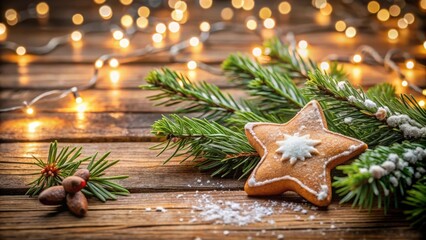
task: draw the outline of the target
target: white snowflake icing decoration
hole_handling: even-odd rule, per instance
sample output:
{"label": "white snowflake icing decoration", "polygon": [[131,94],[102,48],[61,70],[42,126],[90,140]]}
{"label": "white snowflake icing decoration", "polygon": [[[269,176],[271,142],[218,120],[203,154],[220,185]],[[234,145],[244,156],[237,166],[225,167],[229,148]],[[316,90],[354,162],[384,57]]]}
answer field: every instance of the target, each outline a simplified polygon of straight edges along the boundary
{"label": "white snowflake icing decoration", "polygon": [[279,147],[276,151],[278,153],[282,153],[281,160],[290,160],[290,164],[294,165],[298,159],[303,161],[307,158],[312,157],[312,154],[319,154],[318,150],[314,146],[318,145],[322,141],[310,139],[310,135],[301,136],[297,133],[293,135],[284,134],[284,141],[276,141]]}

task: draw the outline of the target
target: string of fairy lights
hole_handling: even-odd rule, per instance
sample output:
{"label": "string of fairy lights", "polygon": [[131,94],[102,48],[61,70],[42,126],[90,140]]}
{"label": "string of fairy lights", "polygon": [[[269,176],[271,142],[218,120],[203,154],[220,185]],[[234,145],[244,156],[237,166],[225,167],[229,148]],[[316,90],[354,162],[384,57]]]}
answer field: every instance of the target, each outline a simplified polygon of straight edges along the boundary
{"label": "string of fairy lights", "polygon": [[[379,23],[389,25],[391,18],[397,25],[390,28],[386,26],[388,41],[396,41],[399,37],[400,33],[407,30],[414,31],[418,42],[426,49],[425,35],[420,31],[421,27],[410,27],[417,21],[417,26],[422,26],[421,19],[416,19],[416,14],[412,11],[406,10],[406,5],[404,1],[399,1],[389,6],[382,6],[376,1],[370,1],[365,8],[366,17],[358,16],[337,20],[334,25],[320,26],[316,24],[306,24],[302,26],[294,26],[294,30],[280,28],[273,16],[273,12],[270,7],[263,7],[259,9],[258,14],[247,17],[243,23],[238,23],[232,20],[236,11],[254,11],[256,3],[254,0],[231,0],[231,6],[221,9],[220,13],[221,21],[216,23],[201,22],[199,26],[199,34],[167,44],[167,34],[179,33],[189,17],[188,3],[180,0],[170,0],[166,1],[170,10],[170,19],[162,19],[152,16],[151,12],[153,8],[161,7],[163,0],[148,1],[148,4],[133,3],[133,0],[120,0],[121,5],[128,6],[126,13],[120,17],[119,24],[112,21],[114,13],[113,8],[105,3],[105,0],[94,0],[94,3],[99,5],[98,11],[102,20],[85,24],[84,14],[76,13],[71,17],[72,23],[80,28],[65,35],[51,38],[43,47],[23,46],[16,42],[6,41],[8,29],[19,23],[29,19],[49,19],[50,6],[45,2],[40,2],[21,11],[10,9],[6,10],[4,15],[7,25],[0,22],[0,48],[11,50],[21,57],[27,54],[38,55],[44,55],[65,44],[82,42],[86,35],[98,32],[110,32],[114,40],[118,42],[119,47],[125,49],[130,46],[132,37],[139,32],[152,33],[152,42],[139,49],[123,53],[113,53],[103,54],[94,61],[94,70],[92,76],[86,84],[65,89],[47,91],[17,106],[0,109],[0,112],[22,110],[32,116],[35,112],[34,106],[38,103],[46,101],[56,101],[70,95],[74,97],[78,112],[84,112],[86,107],[80,92],[94,87],[99,79],[99,73],[106,64],[113,69],[117,69],[121,64],[134,61],[146,56],[163,52],[167,52],[174,62],[182,62],[176,57],[179,53],[188,48],[196,48],[205,42],[216,32],[228,30],[233,31],[249,31],[263,37],[262,31],[271,31],[280,36],[285,34],[289,45],[303,57],[308,58],[309,43],[305,40],[296,41],[295,34],[308,33],[315,31],[328,31],[332,30],[343,33],[348,39],[355,38],[360,28],[371,28],[370,15],[375,14]],[[325,71],[330,69],[329,61],[336,61],[357,64],[371,64],[380,65],[389,70],[397,73],[403,87],[409,87],[422,95],[426,96],[426,90],[408,81],[401,68],[394,60],[394,56],[401,56],[405,61],[405,68],[411,70],[416,67],[416,62],[410,54],[396,49],[389,50],[383,57],[372,47],[363,45],[358,48],[353,56],[345,57],[329,55],[318,66]],[[191,60],[186,62],[188,70],[202,69],[216,75],[223,75],[221,70],[200,61]],[[312,5],[319,10],[319,15],[328,16],[333,13],[333,6],[325,0],[313,0]],[[275,6],[281,16],[291,14],[292,8],[291,2],[283,1]],[[198,0],[199,8],[208,9],[213,6],[213,0]],[[119,72],[112,70],[109,77],[113,83],[118,81],[120,77]],[[264,53],[261,48],[255,47],[252,51],[253,57],[261,57]],[[426,11],[426,0],[419,0],[419,11]],[[357,4],[350,0],[344,0],[344,4]],[[418,105],[425,106],[425,101],[421,100]]]}

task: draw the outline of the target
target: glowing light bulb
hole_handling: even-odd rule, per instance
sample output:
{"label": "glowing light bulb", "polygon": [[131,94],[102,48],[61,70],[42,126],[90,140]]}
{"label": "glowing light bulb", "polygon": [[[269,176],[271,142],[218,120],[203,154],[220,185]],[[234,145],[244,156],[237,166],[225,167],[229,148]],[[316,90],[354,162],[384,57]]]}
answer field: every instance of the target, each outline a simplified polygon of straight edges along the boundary
{"label": "glowing light bulb", "polygon": [[362,60],[362,56],[359,54],[355,54],[352,59],[354,63],[360,63]]}
{"label": "glowing light bulb", "polygon": [[1,35],[5,34],[7,29],[5,24],[1,23],[0,24],[0,35]]}
{"label": "glowing light bulb", "polygon": [[156,33],[154,34],[153,34],[152,38],[153,42],[158,43],[162,42],[163,38],[163,37],[160,33]]}
{"label": "glowing light bulb", "polygon": [[355,37],[357,33],[356,29],[353,27],[348,27],[345,31],[345,33],[346,37],[351,38]]}
{"label": "glowing light bulb", "polygon": [[408,23],[405,18],[402,18],[398,20],[397,24],[399,28],[404,29],[408,27]]}
{"label": "glowing light bulb", "polygon": [[120,47],[122,48],[126,48],[128,47],[130,43],[129,39],[125,38],[124,38],[120,40],[119,43]]}
{"label": "glowing light bulb", "polygon": [[419,2],[420,8],[422,8],[424,10],[426,10],[426,0],[422,0]]}
{"label": "glowing light bulb", "polygon": [[243,3],[243,4],[242,8],[247,11],[252,10],[254,8],[255,4],[254,0],[244,0]]}
{"label": "glowing light bulb", "polygon": [[163,23],[158,23],[155,28],[157,33],[161,33],[161,34],[166,32],[167,29],[165,24]]}
{"label": "glowing light bulb", "polygon": [[28,107],[26,108],[26,112],[29,116],[30,115],[34,114],[34,109],[32,107]]}
{"label": "glowing light bulb", "polygon": [[174,9],[179,10],[183,12],[185,12],[187,10],[187,6],[186,2],[182,1],[177,1],[174,6]]}
{"label": "glowing light bulb", "polygon": [[407,60],[405,63],[407,69],[413,69],[415,65],[415,62],[412,60]]}
{"label": "glowing light bulb", "polygon": [[390,15],[394,17],[398,16],[400,14],[401,10],[401,8],[397,5],[392,5],[391,7],[390,5],[389,11]]}
{"label": "glowing light bulb", "polygon": [[200,41],[198,37],[191,37],[189,41],[189,44],[193,47],[195,47],[199,45],[200,43]]}
{"label": "glowing light bulb", "polygon": [[404,79],[401,83],[401,84],[403,87],[407,87],[408,86],[408,82],[405,80]]}
{"label": "glowing light bulb", "polygon": [[397,30],[395,29],[390,29],[387,34],[389,39],[392,40],[393,40],[397,39],[399,34]]}
{"label": "glowing light bulb", "polygon": [[383,21],[383,22],[388,20],[390,16],[389,11],[386,9],[381,9],[377,14],[377,16],[378,20]]}
{"label": "glowing light bulb", "polygon": [[72,20],[73,24],[77,25],[81,25],[84,21],[84,18],[82,14],[76,13],[78,14],[75,14],[72,16]]}
{"label": "glowing light bulb", "polygon": [[126,6],[132,4],[133,0],[120,0],[120,3]]}
{"label": "glowing light bulb", "polygon": [[211,7],[213,3],[213,0],[199,0],[199,2],[200,6],[204,9],[207,9]]}
{"label": "glowing light bulb", "polygon": [[262,49],[258,47],[254,47],[256,48],[253,48],[252,52],[253,56],[258,57],[260,57],[262,54]]}
{"label": "glowing light bulb", "polygon": [[26,54],[26,48],[22,46],[18,46],[20,47],[17,47],[16,51],[17,55],[22,56]]}
{"label": "glowing light bulb", "polygon": [[404,19],[406,19],[407,23],[410,24],[414,23],[415,19],[415,18],[414,14],[410,13],[406,13],[404,16]]}
{"label": "glowing light bulb", "polygon": [[420,100],[418,103],[420,107],[424,107],[425,105],[425,101],[424,100]]}
{"label": "glowing light bulb", "polygon": [[327,16],[331,14],[333,10],[332,5],[328,3],[326,3],[326,5],[322,8],[320,8],[320,13],[325,16]]}
{"label": "glowing light bulb", "polygon": [[257,24],[256,20],[253,19],[249,19],[248,21],[247,19],[246,26],[249,30],[253,30],[257,29]]}
{"label": "glowing light bulb", "polygon": [[80,97],[76,97],[75,101],[77,104],[81,104],[83,101],[84,100]]}
{"label": "glowing light bulb", "polygon": [[191,70],[195,70],[197,67],[197,62],[196,62],[192,60],[188,62],[187,65],[188,69]]}
{"label": "glowing light bulb", "polygon": [[307,49],[308,45],[307,41],[303,40],[302,40],[298,42],[298,47],[302,49]]}
{"label": "glowing light bulb", "polygon": [[126,15],[122,16],[120,21],[122,26],[126,28],[128,28],[132,26],[133,24],[133,18],[129,15]]}
{"label": "glowing light bulb", "polygon": [[47,3],[45,2],[41,2],[36,5],[36,9],[37,15],[42,16],[43,16],[47,15],[49,11],[49,7]]}
{"label": "glowing light bulb", "polygon": [[107,5],[104,5],[99,8],[99,13],[102,18],[107,20],[112,18],[113,13],[111,7]]}
{"label": "glowing light bulb", "polygon": [[172,21],[174,22],[170,22],[168,25],[168,28],[170,32],[175,33],[179,31],[180,29],[180,24],[176,22]]}
{"label": "glowing light bulb", "polygon": [[77,105],[76,108],[77,112],[80,113],[84,113],[86,111],[87,107],[87,106],[88,105],[84,104],[81,103]]}
{"label": "glowing light bulb", "polygon": [[271,17],[272,16],[272,12],[270,8],[266,7],[264,7],[260,9],[259,12],[259,17],[262,19],[266,19]]}
{"label": "glowing light bulb", "polygon": [[328,62],[321,62],[320,67],[323,71],[325,71],[329,70],[330,66]]}
{"label": "glowing light bulb", "polygon": [[346,23],[344,21],[340,20],[335,23],[335,27],[336,31],[341,32],[345,31],[346,27]]}
{"label": "glowing light bulb", "polygon": [[16,10],[12,9],[8,9],[7,11],[6,9],[5,16],[6,19],[8,24],[13,26],[13,25],[17,24],[18,20],[18,14]]}
{"label": "glowing light bulb", "polygon": [[176,9],[177,10],[173,10],[171,14],[172,19],[176,21],[182,21],[184,17],[184,12],[180,10]]}
{"label": "glowing light bulb", "polygon": [[71,34],[71,39],[75,42],[80,41],[82,38],[82,33],[80,31],[76,30],[77,31],[73,31]]}
{"label": "glowing light bulb", "polygon": [[109,66],[113,68],[117,68],[119,65],[119,61],[115,58],[111,58],[109,61]]}
{"label": "glowing light bulb", "polygon": [[204,32],[206,32],[210,31],[211,26],[210,25],[208,22],[205,21],[201,23],[199,27],[200,30]]}
{"label": "glowing light bulb", "polygon": [[232,9],[230,8],[224,8],[223,10],[222,8],[221,14],[221,18],[224,20],[230,20],[232,19],[234,14]]}
{"label": "glowing light bulb", "polygon": [[376,1],[370,1],[367,6],[368,11],[373,14],[378,12],[380,9],[380,4]]}
{"label": "glowing light bulb", "polygon": [[99,69],[103,67],[104,62],[102,60],[98,59],[99,60],[96,60],[95,64],[95,68]]}
{"label": "glowing light bulb", "polygon": [[150,14],[150,10],[149,8],[145,6],[142,6],[138,8],[138,14],[141,18],[142,17],[148,18]]}
{"label": "glowing light bulb", "polygon": [[113,33],[113,38],[116,40],[120,40],[124,37],[124,33],[123,32],[119,30],[115,30]]}
{"label": "glowing light bulb", "polygon": [[290,2],[284,1],[280,3],[278,7],[279,12],[282,14],[289,14],[291,11],[291,4],[289,3]]}
{"label": "glowing light bulb", "polygon": [[269,29],[273,29],[275,25],[275,20],[271,18],[268,18],[264,20],[263,24],[265,28]]}
{"label": "glowing light bulb", "polygon": [[142,29],[143,29],[147,27],[149,22],[147,18],[143,17],[139,17],[136,22],[137,26]]}

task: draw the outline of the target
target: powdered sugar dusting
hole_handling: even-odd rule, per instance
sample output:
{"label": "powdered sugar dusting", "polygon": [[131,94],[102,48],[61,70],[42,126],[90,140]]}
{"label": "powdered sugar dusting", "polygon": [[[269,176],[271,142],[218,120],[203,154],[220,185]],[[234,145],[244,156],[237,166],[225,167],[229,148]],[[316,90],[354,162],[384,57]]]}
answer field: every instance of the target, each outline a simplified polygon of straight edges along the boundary
{"label": "powdered sugar dusting", "polygon": [[[216,200],[210,195],[205,193],[203,194],[195,194],[196,202],[193,207],[193,215],[189,222],[213,222],[214,224],[233,225],[242,226],[257,222],[265,222],[274,225],[276,221],[264,219],[276,213],[293,212],[305,215],[309,212],[307,205],[292,202],[280,201],[272,201],[272,200],[260,202],[256,201],[249,203],[241,203],[232,201]],[[295,215],[299,218],[301,216]],[[309,208],[312,210],[315,208]]]}

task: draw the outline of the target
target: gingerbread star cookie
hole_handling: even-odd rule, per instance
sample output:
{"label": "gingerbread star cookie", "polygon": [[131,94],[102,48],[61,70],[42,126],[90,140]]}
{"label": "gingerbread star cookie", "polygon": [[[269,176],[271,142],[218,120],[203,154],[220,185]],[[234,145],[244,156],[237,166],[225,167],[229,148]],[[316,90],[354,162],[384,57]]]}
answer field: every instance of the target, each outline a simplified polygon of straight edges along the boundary
{"label": "gingerbread star cookie", "polygon": [[320,206],[329,206],[332,197],[331,184],[331,169],[358,155],[367,149],[367,145],[361,141],[329,131],[325,117],[318,102],[314,100],[306,105],[295,117],[285,124],[261,123],[246,123],[245,130],[249,142],[261,156],[261,160],[249,177],[244,188],[247,194],[253,196],[264,196],[281,194],[287,191],[294,191],[313,204]]}

